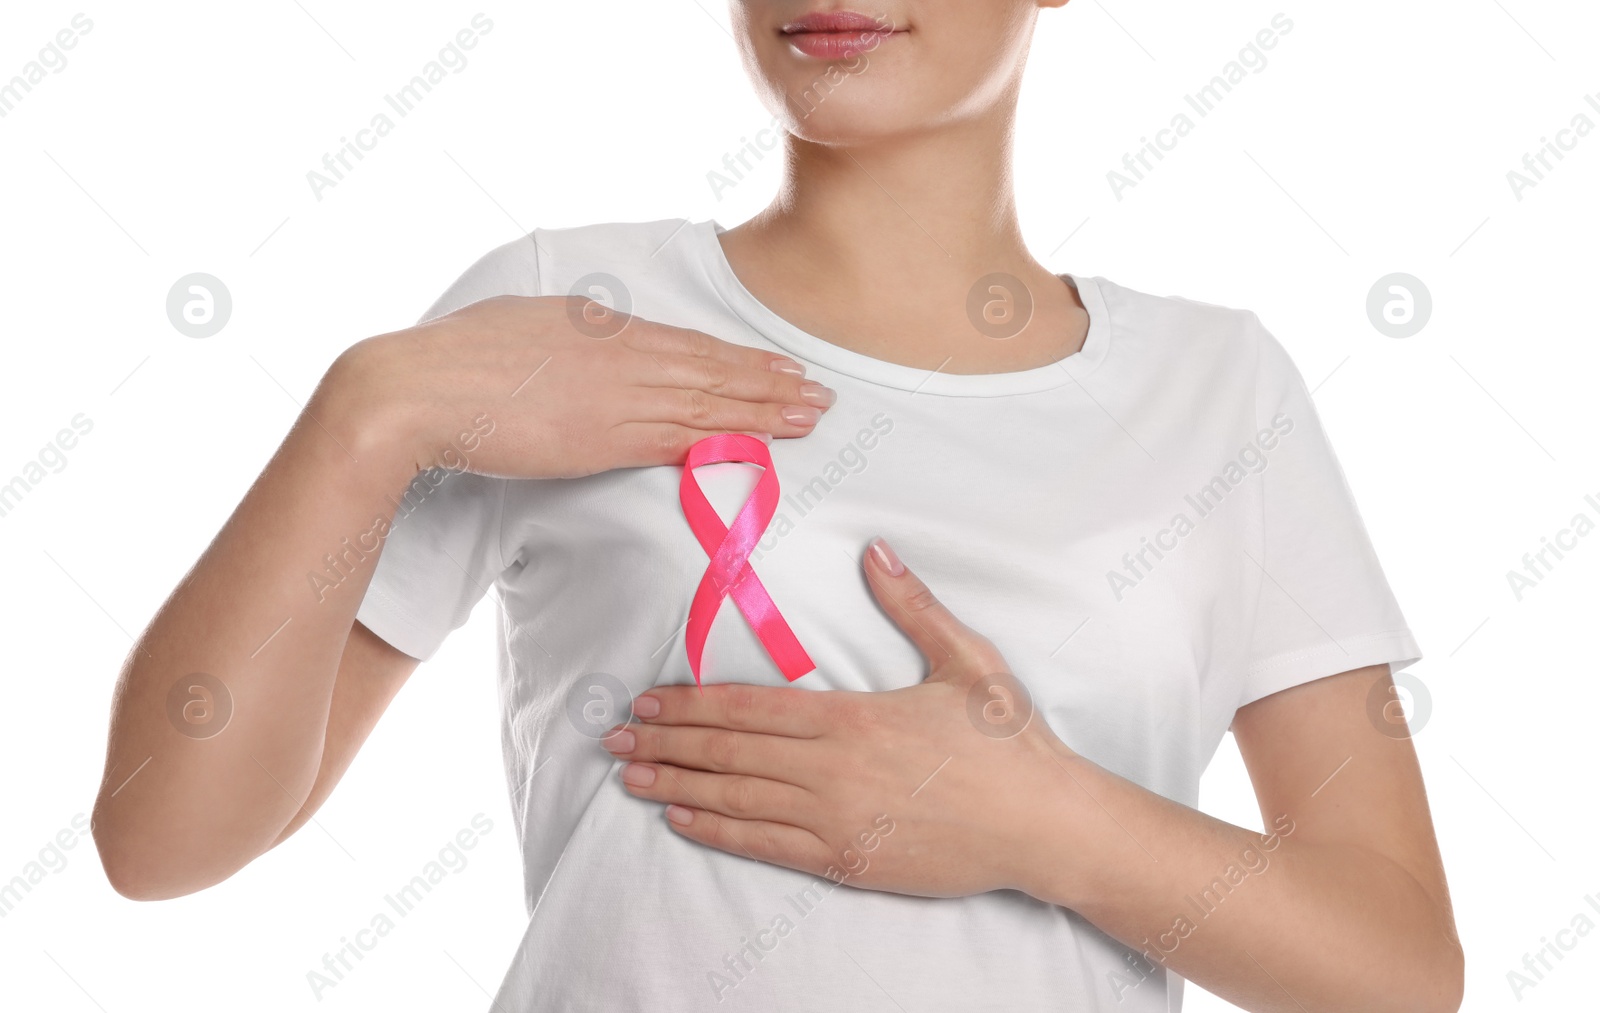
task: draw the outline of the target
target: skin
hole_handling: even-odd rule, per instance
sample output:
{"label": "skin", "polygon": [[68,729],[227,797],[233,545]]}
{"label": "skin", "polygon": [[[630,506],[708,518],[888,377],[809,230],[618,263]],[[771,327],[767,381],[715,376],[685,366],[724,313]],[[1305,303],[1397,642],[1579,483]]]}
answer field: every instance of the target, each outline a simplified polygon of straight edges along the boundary
{"label": "skin", "polygon": [[[1465,964],[1414,747],[1373,727],[1365,706],[1375,683],[1393,687],[1387,664],[1358,669],[1271,695],[1239,710],[1232,725],[1271,836],[1225,823],[1120,778],[1073,752],[1037,717],[1013,738],[977,734],[966,712],[971,685],[1008,669],[992,644],[951,615],[880,539],[863,563],[877,600],[928,659],[924,683],[901,691],[867,694],[737,685],[656,688],[634,702],[638,721],[605,738],[630,793],[661,804],[674,830],[709,847],[839,880],[860,888],[943,897],[1009,888],[1077,911],[1115,938],[1246,1010],[1454,1011],[1461,1003]],[[994,373],[1046,364],[1081,348],[1086,318],[1073,292],[1028,255],[1017,228],[1009,165],[1010,138],[1022,66],[1038,6],[1021,0],[892,0],[869,9],[779,0],[737,0],[734,19],[747,69],[774,114],[788,117],[785,184],[769,209],[722,237],[730,263],[752,293],[810,333],[877,358],[948,372]],[[860,10],[900,30],[848,64],[852,71],[818,104],[813,95],[828,66],[786,45],[780,27],[812,8]],[[1035,318],[1014,338],[976,341],[963,301],[975,279],[999,270],[1023,280],[1035,298]],[[1245,854],[1271,860],[1190,933],[1173,932],[1186,902]],[[881,816],[892,818],[892,834],[870,834]]]}
{"label": "skin", "polygon": [[[1463,965],[1421,778],[1411,742],[1380,733],[1367,718],[1366,701],[1375,681],[1392,685],[1386,665],[1358,669],[1266,697],[1237,711],[1233,727],[1271,836],[1222,822],[1120,778],[1075,753],[1036,715],[1011,738],[984,734],[971,723],[967,700],[975,682],[992,685],[1007,665],[992,643],[954,617],[882,541],[875,541],[863,565],[877,601],[927,658],[927,676],[917,687],[867,694],[736,684],[655,688],[634,700],[635,723],[619,727],[601,741],[612,754],[630,760],[618,773],[630,794],[661,804],[674,831],[710,847],[868,889],[942,898],[1008,888],[1077,911],[1110,935],[1245,1010],[1441,1011],[1459,1008]],[[1232,865],[1248,872],[1207,918],[1199,919],[1188,903]],[[1028,712],[1003,677],[995,688],[1019,715]],[[1182,913],[1198,924],[1187,934],[1172,931]],[[872,839],[869,832],[886,815],[893,831]]]}
{"label": "skin", "polygon": [[[785,144],[786,176],[771,206],[721,237],[728,260],[747,289],[782,316],[814,335],[879,359],[950,373],[1009,372],[1050,364],[1081,349],[1089,320],[1074,290],[1035,259],[1023,243],[1012,186],[1010,155],[1017,96],[1038,7],[1020,0],[931,0],[875,6],[743,0],[732,5],[735,36],[758,93],[791,133]],[[829,65],[801,54],[785,42],[778,28],[811,9],[855,9],[902,30],[832,71],[842,82],[819,98]],[[975,333],[966,302],[977,280],[992,273],[1007,273],[1025,285],[1034,305],[1032,318],[1014,337],[992,338]]]}
{"label": "skin", "polygon": [[[719,430],[803,438],[833,395],[772,368],[786,359],[638,319],[604,343],[574,330],[566,300],[498,297],[428,324],[361,341],[337,360],[257,482],[142,635],[120,675],[93,834],[112,886],[137,900],[179,896],[219,882],[299,829],[321,805],[416,664],[353,621],[377,557],[371,555],[321,604],[307,595],[304,572],[333,547],[394,513],[390,499],[485,415],[495,428],[472,454],[470,471],[517,478],[564,478],[617,467],[678,464],[692,441]],[[1037,718],[1009,739],[979,734],[966,716],[968,687],[1005,670],[1005,660],[880,546],[863,563],[879,602],[928,658],[925,682],[897,692],[862,694],[734,685],[656,688],[634,702],[641,721],[607,738],[632,793],[665,809],[675,830],[707,846],[819,874],[843,863],[855,887],[938,897],[1010,888],[1072,909],[1136,949],[1170,935],[1181,901],[1265,839],[1144,790],[1084,760]],[[735,33],[758,92],[789,125],[785,182],[770,208],[721,237],[731,265],[755,296],[813,335],[888,361],[957,373],[1009,372],[1054,362],[1081,349],[1088,319],[1073,290],[1029,255],[1016,220],[1009,160],[1016,96],[1037,10],[1066,0],[889,0],[869,12],[898,29],[819,103],[809,98],[827,67],[790,49],[777,29],[797,15],[842,4],[735,0]],[[1383,665],[1308,683],[1241,708],[1233,725],[1267,825],[1286,816],[1294,829],[1273,839],[1271,865],[1168,953],[1152,949],[1170,968],[1248,1010],[1455,1011],[1461,1002],[1462,958],[1414,748],[1374,730],[1364,711],[1369,688],[1389,675]],[[180,677],[204,670],[224,680],[235,708],[225,733],[201,740],[179,734],[165,712],[168,692]],[[975,337],[965,303],[976,279],[999,271],[1019,279],[1034,299],[1028,325],[1005,339]],[[870,847],[857,835],[884,813],[895,826]],[[525,376],[541,396],[520,399],[509,387]]]}
{"label": "skin", "polygon": [[[628,320],[616,336],[600,341],[576,327],[566,298],[496,297],[428,323],[361,341],[335,361],[283,443],[214,540],[148,625],[125,662],[114,696],[106,764],[92,819],[94,839],[112,887],[132,899],[162,899],[190,893],[223,880],[300,828],[328,796],[385,709],[417,664],[354,621],[378,557],[369,554],[342,583],[318,597],[305,579],[327,554],[394,517],[396,500],[423,467],[468,463],[475,473],[522,478],[561,478],[618,468],[680,463],[692,443],[714,432],[739,431],[793,439],[809,433],[832,392],[797,375],[800,366],[786,357],[643,320]],[[181,733],[166,711],[173,686],[198,671],[222,680],[233,714],[222,732],[201,739]]]}

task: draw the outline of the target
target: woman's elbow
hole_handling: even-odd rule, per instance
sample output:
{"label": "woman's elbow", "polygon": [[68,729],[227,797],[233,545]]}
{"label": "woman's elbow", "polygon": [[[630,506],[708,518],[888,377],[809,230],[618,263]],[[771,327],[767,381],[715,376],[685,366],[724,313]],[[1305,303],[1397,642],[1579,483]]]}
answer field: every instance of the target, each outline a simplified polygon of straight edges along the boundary
{"label": "woman's elbow", "polygon": [[1409,994],[1391,1008],[1409,1013],[1458,1013],[1464,1000],[1465,974],[1464,950],[1456,939],[1445,939],[1422,965],[1409,968],[1397,968],[1397,973],[1403,975]]}
{"label": "woman's elbow", "polygon": [[1458,939],[1451,939],[1446,942],[1440,961],[1440,970],[1435,974],[1436,993],[1432,1002],[1424,1008],[1430,1013],[1458,1013],[1464,1000],[1465,978],[1465,966],[1464,951]]}
{"label": "woman's elbow", "polygon": [[169,864],[151,858],[118,837],[97,827],[93,835],[103,870],[109,884],[116,893],[127,899],[137,901],[151,901],[169,899],[187,894],[203,888],[204,884],[191,885],[183,882],[176,869]]}
{"label": "woman's elbow", "polygon": [[203,857],[185,850],[176,838],[156,839],[134,827],[121,826],[116,820],[106,819],[97,805],[90,830],[107,880],[116,893],[130,900],[151,901],[170,899],[194,893],[220,882],[236,872],[236,868],[217,869]]}

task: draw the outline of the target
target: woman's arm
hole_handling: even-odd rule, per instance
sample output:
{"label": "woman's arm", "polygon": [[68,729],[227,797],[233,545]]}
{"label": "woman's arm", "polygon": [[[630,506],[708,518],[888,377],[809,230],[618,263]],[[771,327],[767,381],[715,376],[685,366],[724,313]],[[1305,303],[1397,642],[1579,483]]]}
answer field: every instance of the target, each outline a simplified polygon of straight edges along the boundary
{"label": "woman's arm", "polygon": [[[1223,998],[1251,1011],[1455,1011],[1461,1003],[1464,963],[1419,768],[1411,741],[1379,732],[1368,717],[1367,701],[1376,681],[1390,682],[1386,664],[1352,671],[1276,693],[1239,710],[1233,728],[1254,784],[1269,837],[1225,823],[1148,791],[1074,755],[1062,760],[1070,779],[1057,779],[1049,831],[1025,838],[1037,845],[1031,864],[1041,875],[1028,892],[1080,912],[1106,932]],[[1064,846],[1081,859],[1063,864],[1050,850]]]}
{"label": "woman's arm", "polygon": [[303,803],[269,847],[275,847],[293,834],[321,808],[390,703],[420,663],[387,643],[358,621],[352,628],[342,656],[329,703],[324,742],[315,781]]}
{"label": "woman's arm", "polygon": [[[340,664],[372,566],[362,567],[320,604],[308,594],[306,572],[319,569],[322,556],[395,511],[386,501],[412,477],[396,458],[379,450],[330,410],[336,385],[324,385],[216,538],[147,627],[124,664],[114,699],[106,771],[95,805],[92,828],[107,876],[116,891],[135,899],[158,899],[186,894],[223,880],[273,845],[307,799],[322,758],[334,692],[375,674],[396,687],[408,670],[394,664],[384,673]],[[189,690],[195,672],[216,678],[223,689]],[[169,696],[189,709],[169,716]]]}
{"label": "woman's arm", "polygon": [[183,895],[223,880],[292,832],[326,797],[414,664],[354,623],[378,556],[369,553],[331,592],[317,594],[306,577],[395,515],[395,500],[421,469],[460,460],[441,453],[493,426],[470,455],[471,470],[490,475],[537,478],[583,475],[614,468],[679,462],[689,445],[712,432],[737,431],[792,437],[808,434],[831,393],[804,380],[792,359],[635,318],[605,341],[578,332],[565,298],[496,297],[417,327],[362,341],[338,358],[271,460],[206,551],[151,621],[125,662],[114,697],[106,764],[91,826],[113,888],[134,899]]}
{"label": "woman's arm", "polygon": [[631,793],[666,803],[673,829],[703,844],[862,887],[923,896],[956,896],[1010,888],[1074,910],[1148,959],[1130,966],[1119,987],[1132,990],[1159,964],[1255,1013],[1322,1011],[1449,1013],[1462,1001],[1463,961],[1415,755],[1408,740],[1389,738],[1368,721],[1365,701],[1376,680],[1389,680],[1385,665],[1357,670],[1278,693],[1241,709],[1234,724],[1271,837],[1225,823],[1122,779],[1068,749],[1032,711],[993,645],[958,621],[891,552],[870,551],[865,571],[879,602],[928,659],[929,675],[919,686],[883,693],[818,692],[734,684],[654,688],[633,703],[639,722],[602,740],[607,749],[633,761],[620,772]]}

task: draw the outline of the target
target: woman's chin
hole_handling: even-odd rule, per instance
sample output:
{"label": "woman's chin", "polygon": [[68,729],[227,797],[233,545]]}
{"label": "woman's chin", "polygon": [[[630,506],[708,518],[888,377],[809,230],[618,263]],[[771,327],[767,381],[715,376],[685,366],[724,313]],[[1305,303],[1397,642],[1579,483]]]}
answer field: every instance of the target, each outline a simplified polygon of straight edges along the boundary
{"label": "woman's chin", "polygon": [[833,147],[864,147],[913,134],[924,117],[905,115],[882,107],[874,108],[817,110],[807,117],[788,116],[787,128],[796,138],[809,143]]}

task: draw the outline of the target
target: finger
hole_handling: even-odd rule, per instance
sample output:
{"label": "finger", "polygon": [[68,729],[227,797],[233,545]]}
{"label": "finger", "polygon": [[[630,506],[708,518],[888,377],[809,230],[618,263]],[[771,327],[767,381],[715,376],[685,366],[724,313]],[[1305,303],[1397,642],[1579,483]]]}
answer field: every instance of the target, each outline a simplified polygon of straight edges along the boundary
{"label": "finger", "polygon": [[748,820],[760,819],[801,825],[815,814],[816,799],[812,793],[793,785],[758,777],[709,773],[671,765],[631,762],[621,768],[620,776],[626,789],[636,797],[710,811],[729,817]]}
{"label": "finger", "polygon": [[695,726],[657,726],[635,723],[602,737],[602,745],[616,757],[642,762],[661,762],[698,770],[727,774],[744,774],[789,781],[794,771],[806,769],[795,747],[806,740]]}
{"label": "finger", "polygon": [[694,808],[672,805],[666,811],[669,825],[682,836],[725,852],[821,876],[830,865],[831,854],[825,842],[810,832],[784,823],[760,820],[741,820]]}
{"label": "finger", "polygon": [[829,731],[832,695],[789,687],[757,686],[739,683],[716,683],[701,687],[685,686],[663,686],[653,688],[633,701],[633,713],[639,721],[657,725],[685,725],[713,727],[799,738],[815,738]]}
{"label": "finger", "polygon": [[796,375],[712,357],[697,357],[671,353],[650,353],[634,357],[628,367],[626,379],[640,386],[692,389],[739,400],[762,403],[805,405],[826,409],[836,401],[836,392],[822,384]]}
{"label": "finger", "polygon": [[939,664],[968,653],[976,646],[987,642],[954,616],[913,572],[907,569],[884,539],[875,538],[869,545],[864,564],[865,572],[875,597],[886,612],[930,662],[930,670],[936,669]]}
{"label": "finger", "polygon": [[723,397],[698,390],[669,387],[637,387],[628,392],[628,409],[635,422],[669,422],[707,432],[765,431],[777,436],[797,436],[809,433],[820,419],[822,409],[806,405],[765,404]]}
{"label": "finger", "polygon": [[[708,435],[709,431],[667,422],[629,422],[617,424],[607,431],[604,442],[607,449],[605,468],[642,467],[664,465],[682,465],[690,448]],[[812,431],[808,428],[791,433],[775,434],[780,438],[792,438],[806,435]],[[745,433],[770,443],[773,433],[749,431]]]}
{"label": "finger", "polygon": [[789,372],[793,375],[804,376],[804,365],[782,354],[722,340],[702,331],[634,318],[623,336],[623,345],[643,352],[668,353],[698,357],[712,357],[762,370]]}

